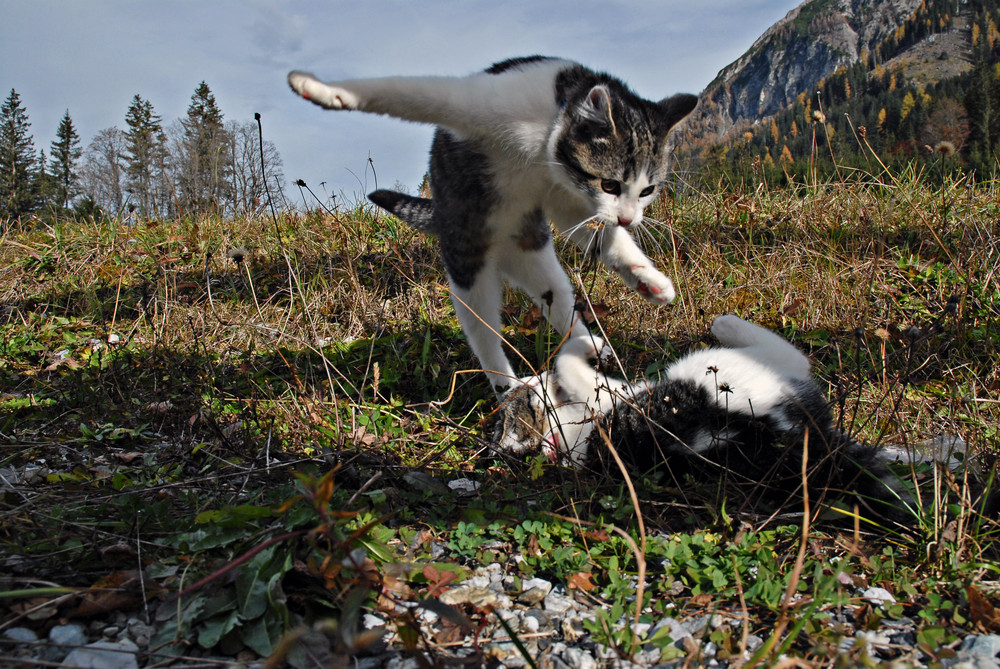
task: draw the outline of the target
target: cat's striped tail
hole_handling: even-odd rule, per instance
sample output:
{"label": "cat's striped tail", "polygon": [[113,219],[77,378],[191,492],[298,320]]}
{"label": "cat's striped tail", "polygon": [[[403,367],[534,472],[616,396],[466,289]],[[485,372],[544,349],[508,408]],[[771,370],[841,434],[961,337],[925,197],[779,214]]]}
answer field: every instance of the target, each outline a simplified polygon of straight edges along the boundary
{"label": "cat's striped tail", "polygon": [[415,197],[394,191],[379,189],[369,194],[368,199],[381,208],[391,213],[417,230],[432,235],[437,234],[433,221],[433,200],[426,198]]}

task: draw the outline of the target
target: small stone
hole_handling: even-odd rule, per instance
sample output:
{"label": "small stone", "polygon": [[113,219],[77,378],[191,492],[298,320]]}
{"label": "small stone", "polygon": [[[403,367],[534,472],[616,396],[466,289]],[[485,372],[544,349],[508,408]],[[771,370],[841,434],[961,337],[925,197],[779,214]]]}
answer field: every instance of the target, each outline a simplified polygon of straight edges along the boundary
{"label": "small stone", "polygon": [[877,587],[873,587],[864,591],[862,597],[870,603],[874,605],[883,606],[895,603],[896,601],[893,595],[883,588]]}
{"label": "small stone", "polygon": [[652,638],[662,633],[666,633],[674,643],[686,637],[690,637],[691,633],[687,627],[672,617],[668,617],[662,619],[654,624],[650,629],[646,638]]}
{"label": "small stone", "polygon": [[465,586],[448,590],[441,594],[439,600],[443,603],[451,605],[464,604],[471,604],[479,608],[482,608],[488,605],[492,606],[497,604],[499,600],[498,594],[485,587]]}
{"label": "small stone", "polygon": [[81,648],[74,649],[63,661],[63,665],[69,667],[81,667],[91,669],[139,669],[136,654],[139,649],[134,643],[128,640],[117,642],[100,641]]}
{"label": "small stone", "polygon": [[4,638],[17,642],[26,643],[30,643],[38,641],[38,638],[35,632],[30,629],[22,627],[13,627],[3,631]]}
{"label": "small stone", "polygon": [[74,646],[84,646],[87,642],[87,637],[83,626],[76,624],[69,624],[65,625],[57,625],[50,629],[48,636],[48,640],[53,644]]}
{"label": "small stone", "polygon": [[491,585],[501,586],[504,578],[504,566],[495,562],[486,566],[486,572],[488,573]]}
{"label": "small stone", "polygon": [[562,654],[562,658],[568,665],[577,669],[597,669],[598,666],[596,661],[589,653],[577,648],[567,648]]}
{"label": "small stone", "polygon": [[421,608],[416,611],[415,616],[420,620],[429,625],[436,623],[439,618],[438,614],[435,612],[425,608]]}
{"label": "small stone", "polygon": [[467,478],[460,478],[448,482],[448,487],[459,495],[462,496],[469,496],[474,494],[479,488],[479,483]]}
{"label": "small stone", "polygon": [[650,667],[657,664],[659,662],[661,655],[660,649],[654,647],[652,648],[647,648],[641,651],[634,656],[634,663],[643,667]]}
{"label": "small stone", "polygon": [[561,613],[569,610],[576,605],[575,601],[571,598],[552,589],[543,599],[545,610],[550,612]]}
{"label": "small stone", "polygon": [[995,659],[1000,655],[1000,635],[992,634],[987,635],[975,635],[967,637],[961,643],[960,650],[964,651],[976,657]]}
{"label": "small stone", "polygon": [[104,638],[108,639],[112,639],[117,636],[121,629],[121,628],[115,625],[109,625],[103,629],[101,633]]}
{"label": "small stone", "polygon": [[362,626],[367,630],[385,626],[385,621],[381,618],[369,613],[365,613],[362,619]]}
{"label": "small stone", "polygon": [[544,625],[552,625],[552,618],[544,611],[537,608],[533,608],[525,611],[523,615],[532,617],[538,620],[539,624]]}
{"label": "small stone", "polygon": [[491,644],[490,651],[490,655],[502,661],[503,665],[511,669],[527,666],[527,662],[513,643],[509,641],[503,641],[503,642]]}
{"label": "small stone", "polygon": [[490,586],[491,582],[489,574],[478,572],[467,578],[465,582],[467,586],[486,589]]}
{"label": "small stone", "polygon": [[533,578],[522,582],[522,593],[517,597],[517,601],[529,606],[537,606],[546,598],[551,591],[552,587],[551,582],[538,578]]}
{"label": "small stone", "polygon": [[584,635],[584,628],[582,619],[578,616],[570,616],[563,619],[560,627],[562,632],[563,638],[570,642],[574,642]]}
{"label": "small stone", "polygon": [[125,634],[141,648],[148,648],[152,639],[156,632],[155,628],[136,618],[131,618],[127,620],[125,627]]}
{"label": "small stone", "polygon": [[416,659],[398,656],[397,656],[390,659],[385,665],[386,669],[420,669],[421,666]]}

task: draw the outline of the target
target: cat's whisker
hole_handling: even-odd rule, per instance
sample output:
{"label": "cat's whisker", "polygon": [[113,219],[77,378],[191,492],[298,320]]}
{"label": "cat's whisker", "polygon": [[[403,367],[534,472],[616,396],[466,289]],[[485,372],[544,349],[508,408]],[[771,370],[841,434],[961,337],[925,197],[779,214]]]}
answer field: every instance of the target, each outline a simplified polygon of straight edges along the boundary
{"label": "cat's whisker", "polygon": [[567,239],[571,240],[584,230],[590,230],[589,234],[582,238],[578,237],[575,241],[576,245],[581,248],[586,256],[590,255],[600,246],[594,246],[599,242],[604,229],[604,224],[600,222],[596,215],[583,220],[566,230],[564,234]]}
{"label": "cat's whisker", "polygon": [[644,223],[650,227],[660,230],[664,235],[668,234],[677,239],[683,240],[684,239],[676,229],[668,223],[659,219],[644,217]]}
{"label": "cat's whisker", "polygon": [[646,226],[634,226],[633,235],[637,242],[644,250],[648,250],[650,248],[659,249],[660,245],[657,239]]}

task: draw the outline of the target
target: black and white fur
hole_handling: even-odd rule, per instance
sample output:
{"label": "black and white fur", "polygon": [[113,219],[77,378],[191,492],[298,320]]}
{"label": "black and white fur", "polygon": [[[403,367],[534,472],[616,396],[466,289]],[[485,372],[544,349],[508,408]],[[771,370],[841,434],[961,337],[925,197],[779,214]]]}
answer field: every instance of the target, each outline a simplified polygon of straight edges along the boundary
{"label": "black and white fur", "polygon": [[828,402],[810,372],[810,360],[792,344],[776,334],[732,315],[717,316],[710,330],[723,345],[691,352],[668,366],[659,380],[631,383],[608,376],[594,368],[592,361],[604,345],[598,338],[566,341],[556,358],[553,370],[534,387],[525,387],[523,393],[543,391],[556,402],[545,411],[530,411],[532,404],[519,399],[503,409],[494,437],[498,450],[513,450],[508,445],[540,443],[543,454],[577,468],[618,469],[608,457],[607,439],[631,471],[641,473],[665,466],[676,479],[693,471],[743,480],[749,486],[789,486],[785,492],[793,492],[801,480],[802,453],[808,430],[808,461],[812,485],[851,491],[878,503],[880,516],[893,515],[893,507],[909,502],[892,473],[874,457],[874,450],[846,438],[834,425]]}
{"label": "black and white fur", "polygon": [[536,56],[508,60],[466,77],[391,77],[322,83],[310,74],[292,71],[287,78],[294,92],[324,108],[369,112],[439,126],[431,149],[430,172],[433,201],[382,190],[370,194],[371,200],[421,230],[438,237],[456,311],[472,348],[498,395],[519,384],[500,337],[502,278],[526,291],[558,331],[573,338],[589,334],[574,310],[574,290],[555,254],[549,221],[585,250],[593,251],[632,288],[653,303],[668,303],[676,296],[671,280],[658,271],[626,230],[644,222],[644,208],[652,202],[668,175],[668,131],[694,108],[696,97],[682,94],[655,103],[636,96],[619,80],[566,60]]}

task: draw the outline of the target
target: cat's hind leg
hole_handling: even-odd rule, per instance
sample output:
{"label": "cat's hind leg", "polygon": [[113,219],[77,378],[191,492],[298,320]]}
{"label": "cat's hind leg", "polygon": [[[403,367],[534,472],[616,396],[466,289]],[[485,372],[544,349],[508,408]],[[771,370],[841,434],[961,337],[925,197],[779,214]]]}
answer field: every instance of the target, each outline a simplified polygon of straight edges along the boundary
{"label": "cat's hind leg", "polygon": [[783,337],[767,329],[744,320],[733,314],[727,314],[716,317],[710,331],[724,346],[735,349],[747,349],[748,355],[767,363],[793,377],[810,378],[810,362],[806,355]]}

